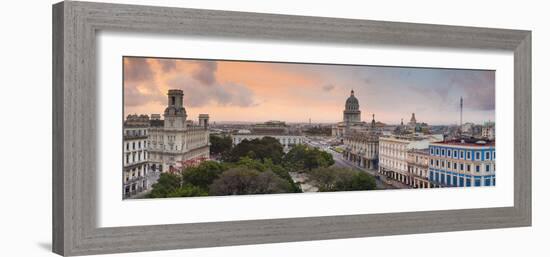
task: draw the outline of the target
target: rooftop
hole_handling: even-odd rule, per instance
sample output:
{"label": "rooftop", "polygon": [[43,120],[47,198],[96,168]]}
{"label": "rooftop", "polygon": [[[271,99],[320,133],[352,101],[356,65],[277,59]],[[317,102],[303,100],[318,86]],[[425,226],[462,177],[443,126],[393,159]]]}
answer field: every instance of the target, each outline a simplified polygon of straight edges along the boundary
{"label": "rooftop", "polygon": [[408,133],[406,134],[398,134],[384,135],[380,137],[386,139],[413,141],[420,141],[430,139],[434,140],[433,139],[437,140],[438,136],[440,140],[443,138],[442,135],[424,134],[414,133],[416,134]]}
{"label": "rooftop", "polygon": [[169,89],[168,92],[169,95],[174,94],[183,94],[183,90],[177,89]]}
{"label": "rooftop", "polygon": [[472,138],[469,138],[465,139],[458,139],[448,140],[444,141],[434,142],[434,144],[453,145],[454,146],[495,146],[495,140],[480,139]]}
{"label": "rooftop", "polygon": [[429,153],[429,148],[425,148],[421,149],[411,148],[413,149],[408,150],[409,152],[423,154],[428,155]]}
{"label": "rooftop", "polygon": [[360,141],[370,141],[374,140],[378,141],[378,139],[381,135],[382,134],[377,132],[371,131],[356,131],[344,137],[349,140]]}
{"label": "rooftop", "polygon": [[164,120],[158,120],[154,119],[156,120],[150,120],[150,125],[153,127],[164,127]]}
{"label": "rooftop", "polygon": [[259,123],[254,125],[256,127],[286,127],[286,123],[282,121],[271,120],[263,123]]}

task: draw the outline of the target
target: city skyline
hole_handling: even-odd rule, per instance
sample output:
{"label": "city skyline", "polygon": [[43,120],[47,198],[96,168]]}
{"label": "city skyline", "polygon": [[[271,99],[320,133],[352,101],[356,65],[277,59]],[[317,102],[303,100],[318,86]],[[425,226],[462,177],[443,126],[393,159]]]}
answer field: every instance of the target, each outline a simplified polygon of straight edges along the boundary
{"label": "city skyline", "polygon": [[433,125],[459,124],[459,98],[464,97],[464,122],[482,123],[495,120],[494,113],[495,106],[494,71],[367,66],[279,63],[149,58],[135,57],[124,57],[124,115],[133,114],[162,114],[166,105],[166,92],[170,87],[184,90],[184,105],[190,118],[194,119],[201,113],[209,113],[212,122],[262,122],[268,120],[280,120],[292,123],[306,123],[311,119],[313,123],[333,123],[341,120],[341,115],[343,108],[342,99],[347,98],[352,88],[360,102],[363,121],[370,121],[374,112],[376,120],[389,124],[399,124],[402,118],[406,123],[414,111],[419,122],[426,122]]}

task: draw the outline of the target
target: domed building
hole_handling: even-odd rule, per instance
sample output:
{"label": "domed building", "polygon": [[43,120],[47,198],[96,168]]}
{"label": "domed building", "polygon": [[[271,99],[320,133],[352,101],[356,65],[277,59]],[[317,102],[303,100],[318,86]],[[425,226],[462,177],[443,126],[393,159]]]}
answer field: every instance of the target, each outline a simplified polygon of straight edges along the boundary
{"label": "domed building", "polygon": [[361,114],[359,102],[353,89],[350,94],[345,103],[345,108],[343,112],[343,121],[336,124],[332,127],[332,134],[342,142],[344,147],[342,154],[345,159],[360,167],[373,170],[377,168],[378,162],[378,141],[381,134],[380,127],[379,129],[380,122],[376,122],[374,114],[372,116],[372,121],[369,123],[361,121]]}
{"label": "domed building", "polygon": [[345,108],[343,111],[343,121],[333,125],[332,130],[332,135],[338,138],[343,138],[347,134],[355,130],[365,130],[369,128],[368,124],[361,121],[361,113],[360,108],[359,101],[355,95],[354,90],[351,90],[350,95],[346,100],[345,104]]}
{"label": "domed building", "polygon": [[347,99],[345,105],[345,109],[343,112],[343,119],[344,123],[360,123],[361,121],[361,112],[359,109],[359,102],[357,98],[356,98],[354,94],[354,90],[351,90],[351,94]]}

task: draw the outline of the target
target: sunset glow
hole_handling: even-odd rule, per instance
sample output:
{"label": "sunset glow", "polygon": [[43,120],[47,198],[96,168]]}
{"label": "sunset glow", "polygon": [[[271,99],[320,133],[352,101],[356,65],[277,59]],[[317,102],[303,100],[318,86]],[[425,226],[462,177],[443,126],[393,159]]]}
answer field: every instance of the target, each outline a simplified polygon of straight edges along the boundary
{"label": "sunset glow", "polygon": [[184,105],[190,119],[196,119],[199,113],[209,113],[212,122],[233,121],[262,122],[268,120],[280,120],[288,122],[336,122],[341,121],[344,102],[353,88],[359,101],[363,120],[370,120],[374,112],[377,120],[389,124],[398,124],[402,118],[408,119],[414,111],[418,120],[432,124],[457,124],[459,119],[459,98],[464,97],[464,121],[480,123],[490,120],[494,121],[495,107],[495,71],[360,66],[305,64],[229,61],[220,61],[124,57],[124,115],[133,114],[162,114],[166,105],[168,89],[182,89],[184,93]]}

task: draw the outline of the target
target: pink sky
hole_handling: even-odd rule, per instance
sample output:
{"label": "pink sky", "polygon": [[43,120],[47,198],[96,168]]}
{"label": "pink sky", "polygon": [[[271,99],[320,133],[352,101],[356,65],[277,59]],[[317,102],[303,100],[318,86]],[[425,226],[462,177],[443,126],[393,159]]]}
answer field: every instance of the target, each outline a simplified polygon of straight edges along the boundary
{"label": "pink sky", "polygon": [[214,61],[124,57],[124,110],[125,116],[129,114],[162,114],[166,106],[168,89],[182,89],[184,93],[184,105],[190,119],[196,120],[199,113],[208,113],[213,121],[243,121],[260,122],[268,120],[280,120],[290,122],[306,122],[311,118],[312,122],[334,122],[341,121],[345,101],[351,89],[355,90],[361,108],[363,120],[371,120],[372,113],[376,113],[376,120],[395,125],[402,118],[408,120],[412,112],[416,113],[417,120],[434,124],[450,124],[457,123],[458,111],[458,100],[462,95],[465,100],[465,121],[482,122],[494,119],[494,71],[484,71],[401,68],[362,66],[324,65],[230,61]]}

